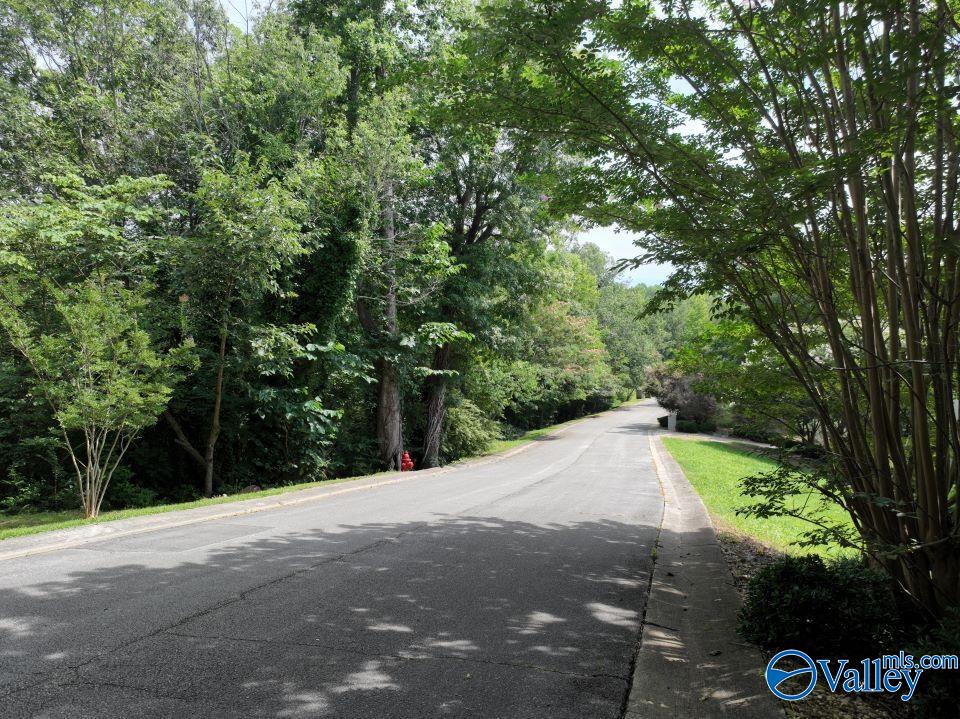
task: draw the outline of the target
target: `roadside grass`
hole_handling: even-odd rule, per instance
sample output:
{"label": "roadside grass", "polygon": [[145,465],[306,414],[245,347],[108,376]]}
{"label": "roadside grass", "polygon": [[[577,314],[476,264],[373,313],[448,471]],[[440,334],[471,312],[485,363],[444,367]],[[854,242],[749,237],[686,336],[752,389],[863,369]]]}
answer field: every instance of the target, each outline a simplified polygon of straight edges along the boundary
{"label": "roadside grass", "polygon": [[[79,510],[26,513],[14,515],[0,514],[0,541],[10,538],[92,524],[97,524],[135,517],[151,515],[279,495],[320,486],[325,486],[362,479],[376,475],[364,475],[289,485],[265,489],[255,493],[235,493],[186,502],[103,512],[100,516],[94,519],[85,519]],[[495,441],[483,456],[499,454],[544,437],[584,418],[576,419],[529,431],[513,439]],[[617,406],[631,405],[638,400],[632,400]],[[466,461],[476,457],[469,457],[458,461]]]}
{"label": "roadside grass", "polygon": [[[579,421],[585,418],[578,418],[569,421],[541,428],[530,430],[515,438],[494,441],[486,452],[479,456],[488,456],[498,454],[526,444],[549,435],[566,426]],[[462,461],[473,458],[464,458]]]}
{"label": "roadside grass", "polygon": [[93,519],[85,519],[79,510],[27,513],[12,515],[0,514],[0,541],[15,537],[91,524],[97,524],[135,517],[160,514],[170,512],[280,495],[320,486],[326,486],[359,479],[375,475],[367,475],[363,477],[349,477],[289,485],[265,489],[254,493],[238,493],[218,496],[179,503],[156,505],[147,507],[108,511]]}
{"label": "roadside grass", "polygon": [[[736,513],[737,509],[751,503],[752,499],[743,494],[740,481],[744,478],[776,468],[777,462],[750,450],[715,441],[664,437],[662,442],[680,466],[713,517],[722,528],[755,538],[763,544],[789,554],[818,554],[825,557],[839,556],[850,552],[837,546],[819,547],[802,547],[794,545],[812,525],[794,517],[775,517],[762,519],[741,516]],[[849,517],[839,506],[821,504],[820,497],[810,496],[810,502],[822,506],[824,516],[835,522],[849,524]]]}

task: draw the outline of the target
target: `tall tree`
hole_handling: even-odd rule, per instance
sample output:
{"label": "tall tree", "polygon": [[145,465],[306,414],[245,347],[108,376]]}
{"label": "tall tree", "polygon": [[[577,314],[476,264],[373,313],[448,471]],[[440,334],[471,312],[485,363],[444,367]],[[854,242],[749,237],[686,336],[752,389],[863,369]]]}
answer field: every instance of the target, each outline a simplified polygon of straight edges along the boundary
{"label": "tall tree", "polygon": [[869,551],[916,601],[936,614],[960,602],[960,437],[955,400],[960,371],[957,317],[960,310],[960,271],[954,246],[958,235],[958,117],[954,97],[959,64],[957,8],[949,2],[685,2],[675,3],[503,0],[491,3],[467,50],[480,71],[464,97],[504,121],[566,140],[569,149],[596,157],[594,168],[574,189],[586,212],[641,233],[647,257],[678,266],[667,288],[675,296],[707,289],[734,303],[783,357],[817,409],[832,463],[830,492],[846,505]]}
{"label": "tall tree", "polygon": [[[404,288],[404,269],[423,249],[424,229],[413,216],[410,202],[419,188],[418,161],[409,133],[412,117],[412,96],[403,86],[413,69],[422,69],[434,48],[437,26],[445,21],[432,2],[390,4],[384,0],[347,0],[333,3],[299,0],[294,6],[303,28],[313,28],[341,39],[341,60],[349,73],[343,100],[347,116],[348,131],[368,180],[369,199],[377,214],[356,301],[357,317],[370,342],[384,347],[375,360],[378,385],[375,422],[380,466],[398,470],[403,449],[403,405],[397,355],[402,337],[400,315],[404,302],[405,289],[416,288],[416,280]],[[419,294],[430,284],[429,272],[423,273]]]}
{"label": "tall tree", "polygon": [[[543,195],[552,158],[549,148],[495,131],[466,127],[434,113],[426,144],[431,186],[430,201],[446,229],[444,239],[459,270],[448,277],[435,293],[432,309],[437,319],[447,322],[483,341],[496,325],[522,307],[516,295],[523,282],[517,271],[517,244],[540,245],[550,221]],[[426,418],[421,462],[425,468],[438,465],[447,407],[446,392],[461,335],[453,334],[435,346],[424,395]],[[503,291],[513,300],[504,302]]]}

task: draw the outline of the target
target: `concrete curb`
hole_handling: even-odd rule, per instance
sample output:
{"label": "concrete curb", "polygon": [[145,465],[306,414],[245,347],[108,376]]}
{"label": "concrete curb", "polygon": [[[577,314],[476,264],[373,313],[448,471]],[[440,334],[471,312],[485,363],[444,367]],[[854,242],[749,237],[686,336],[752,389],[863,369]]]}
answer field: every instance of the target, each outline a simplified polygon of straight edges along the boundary
{"label": "concrete curb", "polygon": [[[388,472],[358,477],[335,483],[329,487],[319,486],[261,498],[254,495],[249,499],[189,509],[178,510],[56,530],[0,540],[0,562],[78,547],[107,538],[115,538],[229,518],[312,502],[348,493],[412,481],[453,471],[495,463],[514,456],[536,445],[535,439],[517,447],[497,454],[464,460],[440,467],[408,473]],[[543,437],[552,437],[599,415],[595,414],[574,420]]]}
{"label": "concrete curb", "polygon": [[735,716],[739,719],[772,719],[785,717],[783,708],[770,693],[762,676],[763,658],[757,650],[743,643],[736,633],[736,613],[741,603],[706,509],[677,464],[663,446],[657,433],[649,438],[651,452],[664,494],[665,507],[654,571],[630,693],[624,715],[626,719],[710,719]]}

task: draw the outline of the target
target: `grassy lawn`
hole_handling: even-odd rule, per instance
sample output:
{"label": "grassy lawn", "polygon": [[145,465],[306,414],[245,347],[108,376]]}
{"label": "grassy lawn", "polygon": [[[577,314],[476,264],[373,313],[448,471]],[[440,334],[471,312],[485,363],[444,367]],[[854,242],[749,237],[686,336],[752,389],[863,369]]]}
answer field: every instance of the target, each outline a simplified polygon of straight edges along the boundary
{"label": "grassy lawn", "polygon": [[[663,443],[679,464],[687,477],[720,527],[751,536],[776,549],[793,554],[817,553],[826,556],[834,556],[843,552],[838,548],[805,548],[792,545],[811,525],[791,517],[777,517],[766,519],[738,516],[735,510],[753,501],[741,493],[740,479],[776,468],[776,462],[744,448],[707,440],[691,440],[675,438],[664,438]],[[838,507],[831,505],[826,511],[826,515],[833,520],[849,522],[846,513]],[[820,500],[811,497],[811,503]]]}

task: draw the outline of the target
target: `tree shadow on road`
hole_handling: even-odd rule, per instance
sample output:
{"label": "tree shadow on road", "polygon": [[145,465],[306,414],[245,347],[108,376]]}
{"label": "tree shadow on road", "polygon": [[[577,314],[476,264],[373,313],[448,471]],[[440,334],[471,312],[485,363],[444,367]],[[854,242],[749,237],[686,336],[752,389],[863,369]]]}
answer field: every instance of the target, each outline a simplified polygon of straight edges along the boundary
{"label": "tree shadow on road", "polygon": [[366,524],[264,538],[253,517],[210,524],[203,538],[214,546],[192,546],[184,530],[162,530],[71,551],[82,567],[97,553],[96,569],[78,569],[55,581],[31,582],[0,590],[0,696],[4,716],[83,717],[378,717],[461,716],[496,717],[615,717],[620,713],[637,644],[657,528],[605,520],[543,525],[485,517],[436,517],[424,522]]}

